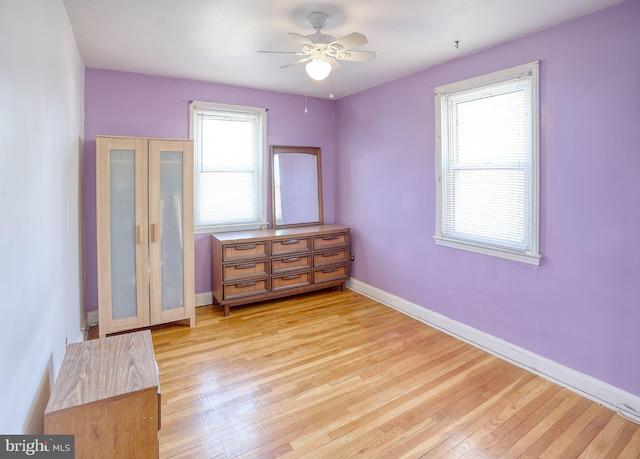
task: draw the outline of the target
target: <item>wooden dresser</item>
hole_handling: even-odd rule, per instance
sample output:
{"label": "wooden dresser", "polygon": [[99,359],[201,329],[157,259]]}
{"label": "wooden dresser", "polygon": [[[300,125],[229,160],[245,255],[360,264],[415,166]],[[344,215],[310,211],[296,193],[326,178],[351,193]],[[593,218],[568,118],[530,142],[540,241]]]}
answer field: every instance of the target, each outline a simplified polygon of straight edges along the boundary
{"label": "wooden dresser", "polygon": [[160,398],[158,373],[150,331],[146,330],[68,345],[63,361],[44,415],[46,434],[75,434],[76,458],[157,458],[159,454],[158,433],[160,426]]}
{"label": "wooden dresser", "polygon": [[350,228],[338,225],[317,225],[302,227],[221,233],[212,235],[212,290],[215,300],[224,307],[224,314],[228,317],[230,307],[287,296],[324,288],[339,287],[344,290],[350,274]]}

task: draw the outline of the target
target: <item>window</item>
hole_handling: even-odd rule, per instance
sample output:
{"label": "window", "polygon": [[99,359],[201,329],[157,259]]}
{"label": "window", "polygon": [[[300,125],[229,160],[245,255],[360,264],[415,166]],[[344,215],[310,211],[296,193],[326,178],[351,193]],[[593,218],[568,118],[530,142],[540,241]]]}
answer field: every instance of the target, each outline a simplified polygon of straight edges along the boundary
{"label": "window", "polygon": [[215,104],[203,102],[190,102],[190,133],[194,141],[195,189],[195,222],[196,232],[210,232],[260,228],[266,226],[266,199],[264,174],[266,157],[265,152],[266,110],[261,108],[245,107]]}
{"label": "window", "polygon": [[534,62],[491,74],[436,88],[436,177],[437,189],[436,244],[538,265],[540,260],[538,245],[538,63]]}

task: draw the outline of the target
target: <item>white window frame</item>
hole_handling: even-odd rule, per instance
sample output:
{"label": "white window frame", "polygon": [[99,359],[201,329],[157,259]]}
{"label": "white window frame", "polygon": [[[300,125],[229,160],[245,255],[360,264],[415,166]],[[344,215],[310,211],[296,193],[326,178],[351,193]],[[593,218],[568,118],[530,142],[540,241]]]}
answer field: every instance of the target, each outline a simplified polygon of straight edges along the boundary
{"label": "white window frame", "polygon": [[[267,134],[267,109],[256,107],[233,105],[199,101],[189,101],[189,133],[190,139],[194,140],[194,155],[202,154],[200,146],[195,144],[195,133],[196,113],[198,109],[202,109],[214,111],[248,113],[255,114],[259,120],[259,131],[261,150],[261,157],[259,174],[260,180],[259,188],[261,197],[259,222],[247,224],[233,224],[213,225],[201,224],[194,218],[194,230],[195,234],[204,233],[214,233],[230,231],[261,229],[267,228],[267,201],[268,197],[267,182],[268,161]],[[194,200],[194,206],[199,204],[199,190],[200,172],[197,168],[198,161],[194,161]]]}
{"label": "white window frame", "polygon": [[[489,74],[442,86],[435,88],[436,165],[436,233],[434,238],[437,245],[459,249],[534,265],[539,265],[541,258],[539,251],[539,92],[538,87],[539,83],[538,72],[539,62],[536,61]],[[447,97],[453,94],[476,89],[481,89],[486,86],[518,79],[526,76],[530,78],[531,137],[529,170],[530,178],[527,210],[527,247],[523,252],[510,249],[486,244],[479,241],[464,240],[448,236],[443,234],[443,213],[445,190],[446,185],[443,181],[443,156],[447,147],[445,138],[447,114]]]}

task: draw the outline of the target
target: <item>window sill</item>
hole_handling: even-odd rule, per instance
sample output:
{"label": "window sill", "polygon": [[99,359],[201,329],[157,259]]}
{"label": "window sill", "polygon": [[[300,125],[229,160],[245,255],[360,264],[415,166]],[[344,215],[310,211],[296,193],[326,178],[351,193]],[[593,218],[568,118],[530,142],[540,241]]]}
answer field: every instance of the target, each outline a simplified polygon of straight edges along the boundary
{"label": "window sill", "polygon": [[468,242],[446,238],[441,236],[434,236],[436,245],[448,247],[496,257],[519,262],[535,266],[539,266],[541,261],[541,255],[537,254],[517,252]]}

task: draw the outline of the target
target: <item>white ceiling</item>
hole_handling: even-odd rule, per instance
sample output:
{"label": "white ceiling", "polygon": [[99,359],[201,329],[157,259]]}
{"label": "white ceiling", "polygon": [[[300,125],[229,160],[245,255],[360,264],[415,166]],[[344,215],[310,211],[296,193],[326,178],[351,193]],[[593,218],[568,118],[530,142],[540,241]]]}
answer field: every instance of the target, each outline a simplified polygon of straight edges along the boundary
{"label": "white ceiling", "polygon": [[[361,91],[508,40],[525,35],[616,4],[623,0],[335,0],[329,3],[303,2],[296,0],[64,0],[84,64],[88,67],[190,79],[297,94],[305,93],[304,65],[283,69],[279,68],[297,57],[281,54],[260,54],[257,50],[295,51],[299,45],[286,34],[291,31],[305,36],[314,32],[305,17],[315,10],[331,15],[324,32],[338,38],[355,31],[367,36],[369,44],[357,49],[377,52],[377,58],[371,63],[345,62],[328,81],[306,83],[309,96],[326,98],[331,91],[339,98]],[[460,41],[458,50],[454,44],[456,40]]]}

